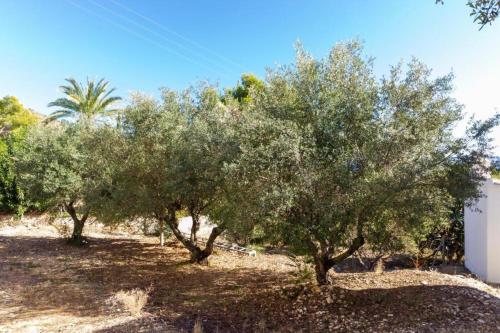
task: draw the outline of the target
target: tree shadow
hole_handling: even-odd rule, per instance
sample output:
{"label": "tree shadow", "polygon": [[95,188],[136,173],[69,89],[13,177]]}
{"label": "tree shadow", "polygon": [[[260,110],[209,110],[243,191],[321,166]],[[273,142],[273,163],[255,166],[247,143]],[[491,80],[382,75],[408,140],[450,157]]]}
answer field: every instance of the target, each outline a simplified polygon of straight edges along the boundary
{"label": "tree shadow", "polygon": [[[91,239],[88,246],[80,248],[68,245],[60,238],[0,237],[0,289],[9,292],[9,298],[0,300],[0,308],[9,308],[9,316],[0,318],[0,327],[13,320],[22,320],[41,313],[67,313],[81,317],[94,317],[115,313],[107,304],[107,300],[121,290],[141,289],[150,291],[148,303],[143,310],[150,314],[99,332],[169,331],[191,332],[196,318],[202,320],[204,332],[259,332],[276,331],[280,332],[369,331],[402,331],[409,330],[426,332],[443,331],[477,331],[478,323],[486,322],[494,333],[500,325],[500,301],[479,290],[467,287],[444,285],[403,286],[387,289],[374,289],[352,290],[335,287],[325,288],[315,292],[306,290],[297,297],[290,295],[289,290],[295,288],[289,275],[279,271],[244,267],[226,268],[215,265],[206,267],[188,264],[190,254],[175,242],[163,248],[155,244],[131,239]],[[259,260],[259,256],[253,259],[223,254],[224,260]]]}
{"label": "tree shadow", "polygon": [[66,313],[81,317],[93,317],[113,312],[107,305],[107,300],[121,290],[141,289],[150,291],[149,301],[144,310],[151,313],[160,314],[171,321],[181,315],[195,315],[204,307],[216,309],[223,308],[243,297],[251,288],[257,284],[264,288],[283,278],[270,271],[255,271],[246,269],[228,270],[189,264],[189,253],[176,243],[170,243],[163,248],[155,244],[126,239],[89,239],[90,243],[83,247],[75,247],[58,238],[17,237],[0,237],[0,290],[5,290],[10,294],[9,298],[0,301],[0,307],[9,307],[9,317],[0,317],[0,326],[12,320],[27,320],[35,314]]}

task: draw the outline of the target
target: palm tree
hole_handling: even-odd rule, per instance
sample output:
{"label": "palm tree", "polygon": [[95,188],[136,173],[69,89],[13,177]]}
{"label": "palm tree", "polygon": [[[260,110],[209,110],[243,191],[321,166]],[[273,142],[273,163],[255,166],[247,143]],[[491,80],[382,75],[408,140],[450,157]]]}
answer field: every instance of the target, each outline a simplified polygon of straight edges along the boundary
{"label": "palm tree", "polygon": [[47,122],[58,119],[71,117],[78,118],[92,119],[99,115],[110,115],[118,110],[109,108],[122,98],[118,97],[109,97],[116,89],[107,90],[109,82],[102,79],[97,82],[88,79],[85,86],[78,82],[72,78],[64,79],[70,84],[60,86],[61,90],[67,97],[58,99],[48,104],[49,107],[59,107],[60,109],[50,114],[46,119]]}

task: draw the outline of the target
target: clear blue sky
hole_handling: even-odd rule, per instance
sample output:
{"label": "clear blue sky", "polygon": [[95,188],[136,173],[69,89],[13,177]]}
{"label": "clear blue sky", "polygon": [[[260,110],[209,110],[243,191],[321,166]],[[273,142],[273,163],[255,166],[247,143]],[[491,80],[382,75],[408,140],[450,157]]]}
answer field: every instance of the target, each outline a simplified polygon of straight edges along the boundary
{"label": "clear blue sky", "polygon": [[[478,118],[485,118],[500,108],[500,21],[479,31],[477,25],[472,23],[465,0],[446,0],[444,6],[434,4],[435,0],[326,0],[322,1],[264,0],[243,1],[227,0],[148,0],[0,0],[0,95],[15,95],[27,106],[41,113],[48,113],[47,103],[60,96],[58,89],[64,78],[72,76],[78,79],[106,77],[124,98],[132,91],[141,91],[154,95],[163,85],[178,90],[205,78],[224,87],[234,85],[242,72],[252,72],[262,77],[266,67],[292,62],[294,54],[293,44],[300,39],[306,48],[318,57],[324,56],[332,45],[339,41],[357,38],[364,40],[367,54],[376,58],[375,67],[377,75],[385,74],[391,65],[415,55],[440,74],[453,70],[456,76],[456,96],[466,107],[467,114],[476,114]],[[500,146],[500,129],[495,132],[496,144]]]}

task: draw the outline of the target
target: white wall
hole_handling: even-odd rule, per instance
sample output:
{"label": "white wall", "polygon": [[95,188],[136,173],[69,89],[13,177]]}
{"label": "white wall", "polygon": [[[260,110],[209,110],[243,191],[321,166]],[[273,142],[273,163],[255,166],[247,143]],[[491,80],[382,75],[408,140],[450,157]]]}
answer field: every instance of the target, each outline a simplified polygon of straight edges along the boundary
{"label": "white wall", "polygon": [[481,278],[489,282],[500,283],[500,183],[489,179],[483,184],[482,191],[485,196],[479,200],[475,207],[465,209],[465,263],[466,267]]}
{"label": "white wall", "polygon": [[488,209],[487,213],[488,225],[487,235],[488,253],[488,266],[487,279],[489,282],[500,283],[500,180],[498,183],[492,182],[489,184],[487,202]]}

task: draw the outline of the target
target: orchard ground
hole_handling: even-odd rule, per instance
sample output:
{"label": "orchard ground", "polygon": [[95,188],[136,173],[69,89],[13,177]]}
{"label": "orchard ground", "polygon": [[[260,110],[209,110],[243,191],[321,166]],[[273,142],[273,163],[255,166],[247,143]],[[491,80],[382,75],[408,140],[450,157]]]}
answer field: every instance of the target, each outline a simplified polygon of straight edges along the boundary
{"label": "orchard ground", "polygon": [[[483,283],[466,274],[450,275],[432,271],[398,269],[382,272],[334,273],[332,284],[320,288],[311,283],[304,283],[304,274],[300,274],[295,263],[286,256],[259,253],[255,258],[218,251],[210,258],[208,267],[188,264],[189,253],[173,239],[161,248],[157,238],[114,232],[90,225],[87,231],[90,244],[80,248],[67,245],[57,229],[37,217],[18,222],[5,218],[0,221],[0,332],[192,332],[196,321],[200,322],[204,332],[427,332],[500,332],[500,289]],[[120,297],[131,291],[148,296],[144,306],[132,298],[128,303]]]}

